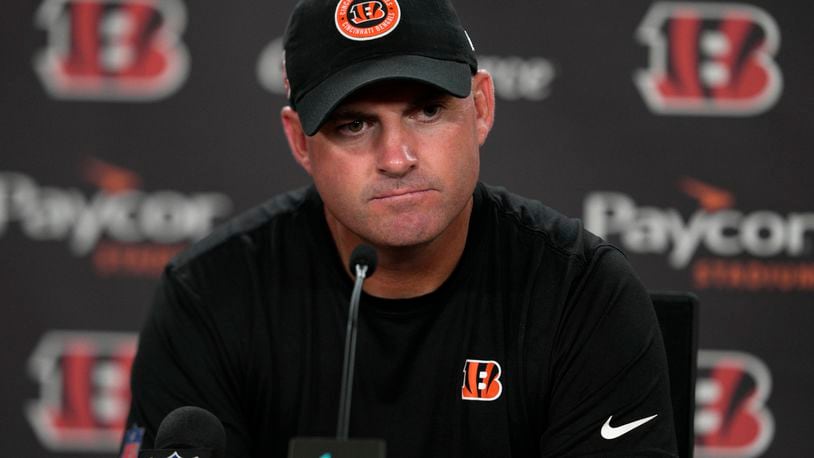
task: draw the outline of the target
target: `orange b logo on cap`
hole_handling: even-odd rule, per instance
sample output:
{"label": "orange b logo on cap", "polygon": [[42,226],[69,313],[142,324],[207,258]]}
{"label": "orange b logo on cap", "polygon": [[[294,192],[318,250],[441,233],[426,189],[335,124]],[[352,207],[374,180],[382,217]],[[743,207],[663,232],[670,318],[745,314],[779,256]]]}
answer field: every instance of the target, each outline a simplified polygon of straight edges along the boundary
{"label": "orange b logo on cap", "polygon": [[350,21],[357,26],[366,22],[382,19],[387,16],[380,1],[368,1],[366,2],[357,4],[349,11],[351,16]]}
{"label": "orange b logo on cap", "polygon": [[398,25],[401,15],[400,7],[396,0],[340,0],[337,6],[335,14],[335,21],[338,31],[347,38],[358,41],[370,40],[382,37],[393,31]]}

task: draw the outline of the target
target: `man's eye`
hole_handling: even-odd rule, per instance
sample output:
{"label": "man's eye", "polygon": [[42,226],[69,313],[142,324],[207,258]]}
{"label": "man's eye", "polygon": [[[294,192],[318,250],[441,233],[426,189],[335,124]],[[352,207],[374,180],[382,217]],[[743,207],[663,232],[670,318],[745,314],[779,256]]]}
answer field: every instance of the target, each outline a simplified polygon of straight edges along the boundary
{"label": "man's eye", "polygon": [[429,105],[422,108],[422,114],[426,117],[431,118],[437,116],[441,110],[441,106],[439,105]]}
{"label": "man's eye", "polygon": [[356,133],[361,132],[364,127],[364,121],[360,120],[354,120],[343,125],[339,128],[342,130],[345,130],[352,133]]}

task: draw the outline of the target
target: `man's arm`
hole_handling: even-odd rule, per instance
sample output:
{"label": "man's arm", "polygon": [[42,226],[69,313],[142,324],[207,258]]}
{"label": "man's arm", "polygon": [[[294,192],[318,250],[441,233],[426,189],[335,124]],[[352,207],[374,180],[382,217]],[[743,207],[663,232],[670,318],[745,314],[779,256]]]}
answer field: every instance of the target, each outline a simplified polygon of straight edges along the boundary
{"label": "man's arm", "polygon": [[197,294],[175,276],[169,268],[163,276],[147,320],[140,334],[138,350],[133,366],[131,381],[132,400],[127,427],[135,425],[146,428],[142,448],[153,448],[158,426],[164,417],[175,408],[187,405],[199,406],[210,411],[220,419],[227,432],[227,456],[248,456],[251,444],[238,397],[240,376],[235,369],[234,359],[229,357],[229,349],[221,330],[220,321],[211,308],[206,306]]}
{"label": "man's arm", "polygon": [[659,326],[649,296],[622,254],[612,247],[604,246],[599,248],[571,295],[567,308],[564,312],[554,345],[548,391],[547,426],[540,439],[541,456],[576,456],[677,457],[667,362]]}

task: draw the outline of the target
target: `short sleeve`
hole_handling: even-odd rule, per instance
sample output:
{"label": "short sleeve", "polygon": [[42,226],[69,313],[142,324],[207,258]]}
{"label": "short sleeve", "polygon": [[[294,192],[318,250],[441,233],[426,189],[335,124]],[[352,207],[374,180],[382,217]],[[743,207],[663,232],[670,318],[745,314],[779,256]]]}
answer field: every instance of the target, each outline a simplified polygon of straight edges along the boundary
{"label": "short sleeve", "polygon": [[546,420],[546,426],[540,438],[541,455],[547,457],[571,456],[634,457],[677,457],[671,404],[667,360],[656,316],[647,292],[621,253],[613,247],[604,245],[599,247],[580,278],[573,287],[557,328],[549,373]]}
{"label": "short sleeve", "polygon": [[137,353],[133,365],[131,380],[132,397],[127,428],[136,425],[145,429],[142,448],[153,448],[158,427],[165,416],[178,407],[192,405],[207,409],[221,419],[227,434],[227,456],[248,456],[251,445],[238,394],[240,376],[226,344],[226,339],[219,325],[221,321],[210,307],[205,306],[192,289],[186,286],[168,268],[155,295],[151,310],[140,335]]}

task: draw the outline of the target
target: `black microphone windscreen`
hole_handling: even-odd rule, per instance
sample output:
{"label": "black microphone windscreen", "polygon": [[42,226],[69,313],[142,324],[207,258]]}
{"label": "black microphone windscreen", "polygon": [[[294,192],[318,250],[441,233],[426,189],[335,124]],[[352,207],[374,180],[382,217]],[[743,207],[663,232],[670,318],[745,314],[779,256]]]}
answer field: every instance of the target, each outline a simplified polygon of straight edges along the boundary
{"label": "black microphone windscreen", "polygon": [[224,428],[221,422],[214,414],[203,408],[192,406],[185,406],[176,409],[169,413],[162,421],[156,434],[155,447],[159,449],[212,449],[215,456],[223,456],[226,445],[226,436]]}
{"label": "black microphone windscreen", "polygon": [[366,278],[372,276],[377,266],[377,254],[375,248],[366,244],[360,244],[355,248],[351,254],[349,263],[351,272],[354,276],[356,273],[356,265],[366,265],[367,267]]}

